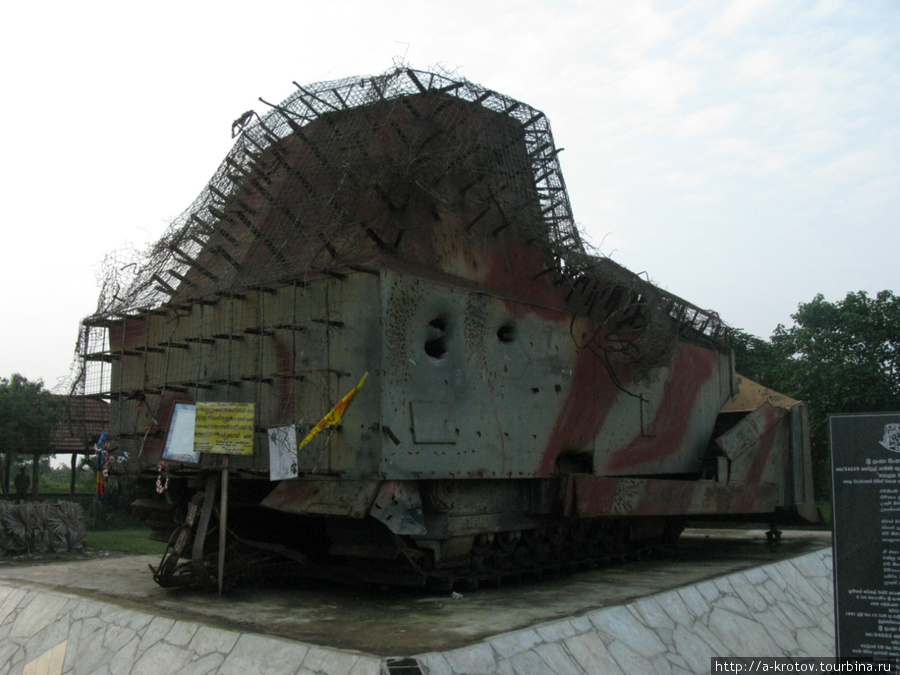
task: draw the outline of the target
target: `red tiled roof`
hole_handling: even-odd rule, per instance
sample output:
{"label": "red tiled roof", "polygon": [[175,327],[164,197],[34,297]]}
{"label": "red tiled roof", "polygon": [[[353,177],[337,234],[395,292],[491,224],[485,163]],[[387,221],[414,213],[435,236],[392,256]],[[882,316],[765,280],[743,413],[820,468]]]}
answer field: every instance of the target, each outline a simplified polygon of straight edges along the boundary
{"label": "red tiled roof", "polygon": [[84,454],[92,452],[93,444],[101,434],[109,429],[109,403],[102,400],[77,396],[55,396],[63,401],[51,444],[50,453],[79,453]]}

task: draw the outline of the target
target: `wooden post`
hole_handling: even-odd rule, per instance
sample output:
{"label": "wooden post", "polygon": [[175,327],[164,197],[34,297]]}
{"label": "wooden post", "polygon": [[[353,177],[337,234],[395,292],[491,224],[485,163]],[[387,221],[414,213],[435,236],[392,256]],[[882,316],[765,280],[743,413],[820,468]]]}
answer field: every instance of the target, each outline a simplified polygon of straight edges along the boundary
{"label": "wooden post", "polygon": [[218,587],[219,597],[222,597],[223,590],[225,559],[225,552],[227,528],[228,488],[228,455],[223,455],[221,486],[219,537],[218,570]]}
{"label": "wooden post", "polygon": [[11,500],[14,498],[11,489],[11,481],[13,477],[13,467],[16,462],[16,451],[12,450],[8,450],[6,453],[6,464],[3,471],[3,493]]}
{"label": "wooden post", "polygon": [[71,464],[70,487],[70,495],[75,495],[76,481],[77,457],[78,457],[77,453],[72,453],[71,458]]}
{"label": "wooden post", "polygon": [[6,472],[7,490],[12,497],[15,493],[14,482],[16,472],[15,470],[19,460],[19,455],[18,451],[13,451],[8,454],[8,463]]}
{"label": "wooden post", "polygon": [[39,486],[39,464],[41,455],[35,452],[32,456],[33,460],[32,467],[32,499],[36,501],[38,498],[40,493]]}

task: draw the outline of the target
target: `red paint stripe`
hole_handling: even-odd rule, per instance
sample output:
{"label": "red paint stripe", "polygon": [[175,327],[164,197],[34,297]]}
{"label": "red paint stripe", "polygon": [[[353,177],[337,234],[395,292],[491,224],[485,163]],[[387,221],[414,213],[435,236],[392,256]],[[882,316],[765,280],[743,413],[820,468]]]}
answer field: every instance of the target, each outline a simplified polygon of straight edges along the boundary
{"label": "red paint stripe", "polygon": [[681,451],[688,432],[695,417],[698,399],[704,385],[716,375],[716,352],[693,345],[686,345],[676,357],[670,369],[666,391],[652,422],[653,436],[644,436],[639,428],[628,444],[612,453],[607,465],[609,470],[618,472],[660,460]]}

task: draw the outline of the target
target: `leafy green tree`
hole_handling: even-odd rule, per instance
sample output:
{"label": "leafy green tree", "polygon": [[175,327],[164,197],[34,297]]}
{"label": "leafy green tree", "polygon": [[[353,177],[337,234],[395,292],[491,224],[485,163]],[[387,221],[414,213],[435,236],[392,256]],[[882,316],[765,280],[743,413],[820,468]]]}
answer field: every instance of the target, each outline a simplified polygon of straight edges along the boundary
{"label": "leafy green tree", "polygon": [[58,403],[54,396],[44,388],[42,380],[31,382],[19,374],[14,374],[9,378],[0,378],[0,450],[5,456],[2,479],[3,494],[8,497],[11,468],[17,464],[19,453],[28,454],[46,452],[52,439],[57,420],[57,411]]}
{"label": "leafy green tree", "polygon": [[775,347],[769,342],[740,330],[734,330],[732,334],[732,347],[734,351],[736,369],[738,373],[770,388],[780,391],[779,386],[783,377],[782,356],[776,352]]}
{"label": "leafy green tree", "polygon": [[872,297],[861,291],[848,293],[843,300],[829,302],[820,293],[810,302],[800,304],[796,313],[792,315],[793,327],[779,325],[773,333],[769,348],[760,348],[755,356],[767,355],[764,371],[771,381],[763,383],[809,404],[811,436],[817,491],[821,497],[830,493],[830,455],[828,445],[827,414],[832,413],[871,412],[900,410],[900,299],[890,291],[883,291]]}

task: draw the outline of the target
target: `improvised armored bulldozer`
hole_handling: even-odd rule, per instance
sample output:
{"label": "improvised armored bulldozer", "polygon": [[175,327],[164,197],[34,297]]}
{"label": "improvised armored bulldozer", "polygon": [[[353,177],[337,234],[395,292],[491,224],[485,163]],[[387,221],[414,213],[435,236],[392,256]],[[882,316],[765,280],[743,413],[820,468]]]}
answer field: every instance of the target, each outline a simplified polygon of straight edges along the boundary
{"label": "improvised armored bulldozer", "polygon": [[[727,328],[716,314],[693,306],[585,247],[575,225],[547,118],[526,104],[449,75],[399,68],[388,73],[305,86],[261,116],[249,113],[236,122],[237,142],[205,190],[132,272],[132,278],[109,277],[97,312],[82,323],[83,391],[111,401],[110,455],[139,477],[143,492],[135,505],[170,548],[154,575],[162,586],[212,586],[223,540],[226,580],[269,574],[309,575],[404,585],[449,587],[625,557],[673,544],[689,519],[741,518],[773,523],[815,518],[805,406],[735,376]],[[253,404],[251,454],[229,456],[194,452],[191,433],[200,405],[212,402]],[[227,537],[218,533],[221,473],[228,466]],[[337,422],[307,444],[297,442],[324,421]],[[339,420],[332,407],[352,390],[352,404]]]}

